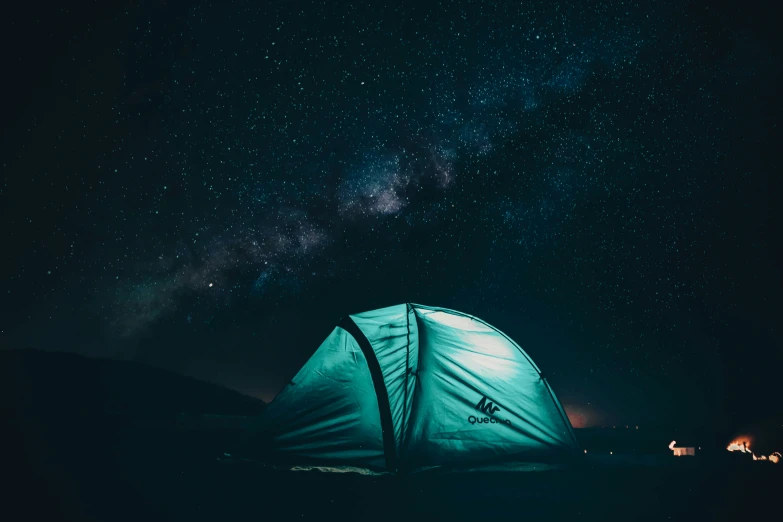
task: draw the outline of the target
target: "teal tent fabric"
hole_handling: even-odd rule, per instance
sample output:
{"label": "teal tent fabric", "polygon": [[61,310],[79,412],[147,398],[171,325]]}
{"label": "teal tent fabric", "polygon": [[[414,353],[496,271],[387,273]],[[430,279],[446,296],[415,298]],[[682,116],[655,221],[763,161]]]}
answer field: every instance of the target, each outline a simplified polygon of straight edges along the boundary
{"label": "teal tent fabric", "polygon": [[349,316],[337,327],[290,383],[267,408],[261,419],[273,459],[294,464],[318,464],[360,467],[393,472],[411,471],[440,466],[473,466],[506,462],[534,462],[574,455],[577,448],[572,427],[554,393],[536,365],[516,343],[494,327],[473,316],[451,310],[414,304],[404,304]]}
{"label": "teal tent fabric", "polygon": [[263,425],[272,437],[266,444],[270,444],[278,460],[337,462],[352,466],[379,469],[385,467],[385,460],[378,404],[367,362],[355,339],[341,328],[336,328],[304,366],[269,406],[262,416]]}

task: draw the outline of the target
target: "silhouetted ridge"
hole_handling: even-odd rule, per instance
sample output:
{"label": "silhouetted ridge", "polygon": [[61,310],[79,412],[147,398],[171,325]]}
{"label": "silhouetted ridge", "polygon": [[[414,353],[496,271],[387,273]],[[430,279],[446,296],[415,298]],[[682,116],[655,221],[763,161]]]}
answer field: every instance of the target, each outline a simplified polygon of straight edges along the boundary
{"label": "silhouetted ridge", "polygon": [[77,415],[83,414],[126,415],[137,417],[154,417],[185,413],[189,414],[256,415],[265,409],[265,402],[223,387],[136,362],[91,358],[69,353],[32,350],[0,351],[0,404],[13,410],[22,409],[26,415],[47,413]]}

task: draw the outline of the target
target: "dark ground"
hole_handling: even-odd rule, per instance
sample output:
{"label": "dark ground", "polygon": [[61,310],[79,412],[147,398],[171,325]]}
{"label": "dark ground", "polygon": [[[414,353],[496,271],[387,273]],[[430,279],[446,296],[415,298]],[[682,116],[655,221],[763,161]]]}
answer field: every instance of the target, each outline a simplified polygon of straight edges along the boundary
{"label": "dark ground", "polygon": [[254,463],[192,458],[158,452],[151,448],[142,454],[124,450],[107,457],[103,452],[70,454],[57,465],[46,468],[46,476],[31,477],[29,473],[13,477],[16,491],[10,505],[16,516],[4,516],[4,520],[239,520],[288,520],[293,519],[356,520],[569,520],[577,517],[582,520],[737,520],[766,519],[779,508],[776,498],[781,482],[780,468],[769,463],[728,468],[681,466],[648,469],[640,468],[494,474],[423,475],[407,479],[313,472],[271,472]]}
{"label": "dark ground", "polygon": [[[783,465],[753,462],[745,456],[716,450],[693,458],[676,459],[667,452],[665,435],[646,435],[643,430],[577,430],[578,439],[588,448],[590,461],[577,470],[517,473],[426,473],[408,478],[313,472],[284,472],[271,470],[258,463],[223,457],[223,451],[234,452],[242,430],[264,406],[224,389],[136,365],[105,364],[92,360],[61,358],[32,353],[22,357],[17,353],[0,359],[0,408],[5,456],[0,467],[0,521],[34,520],[137,521],[145,520],[222,521],[314,519],[325,520],[570,520],[734,520],[767,519],[780,508],[777,498],[783,479]],[[127,382],[145,393],[127,393]],[[607,444],[621,451],[608,456]]]}

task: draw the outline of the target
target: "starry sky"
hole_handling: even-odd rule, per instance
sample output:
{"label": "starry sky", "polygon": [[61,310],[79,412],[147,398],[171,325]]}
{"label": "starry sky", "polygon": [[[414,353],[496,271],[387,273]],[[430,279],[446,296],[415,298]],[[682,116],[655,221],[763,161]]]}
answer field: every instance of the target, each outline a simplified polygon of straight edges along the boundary
{"label": "starry sky", "polygon": [[779,174],[781,52],[771,13],[751,4],[560,1],[315,2],[287,1],[76,2],[49,12],[22,4],[4,17],[2,185],[3,344],[146,362],[271,400],[344,315],[408,301],[453,308],[481,317],[517,340],[545,372],[577,425],[679,424],[739,427],[781,416],[781,314]]}

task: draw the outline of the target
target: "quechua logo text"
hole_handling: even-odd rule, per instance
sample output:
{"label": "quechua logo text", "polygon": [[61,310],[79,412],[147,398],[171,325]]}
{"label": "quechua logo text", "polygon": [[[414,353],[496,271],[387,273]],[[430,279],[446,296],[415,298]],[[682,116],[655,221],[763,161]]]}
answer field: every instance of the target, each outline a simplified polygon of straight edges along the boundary
{"label": "quechua logo text", "polygon": [[511,421],[498,418],[494,414],[501,410],[493,401],[485,396],[483,396],[480,401],[476,404],[475,409],[484,416],[476,416],[472,415],[468,417],[468,422],[473,425],[478,424],[504,424],[511,425]]}

